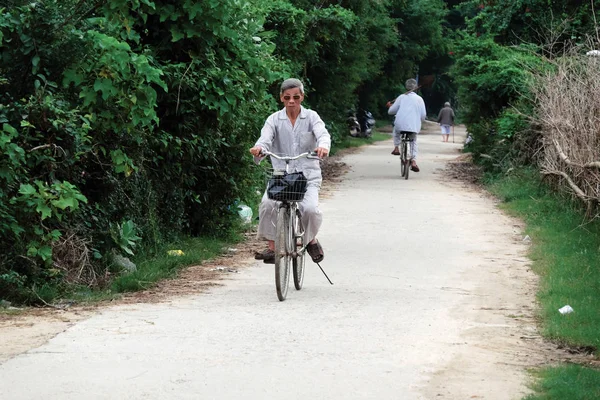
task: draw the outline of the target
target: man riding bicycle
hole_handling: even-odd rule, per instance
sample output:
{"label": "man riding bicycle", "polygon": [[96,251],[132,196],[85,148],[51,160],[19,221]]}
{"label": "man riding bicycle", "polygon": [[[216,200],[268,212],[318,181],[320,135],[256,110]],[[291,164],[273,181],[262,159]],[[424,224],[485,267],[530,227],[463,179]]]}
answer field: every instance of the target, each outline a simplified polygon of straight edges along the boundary
{"label": "man riding bicycle", "polygon": [[[316,112],[302,107],[301,104],[304,99],[304,87],[301,81],[297,79],[287,79],[282,83],[280,91],[280,99],[284,106],[282,110],[274,113],[268,117],[261,131],[261,135],[255,145],[249,150],[258,164],[264,157],[263,151],[268,151],[280,155],[295,156],[302,153],[315,151],[321,160],[329,154],[331,139],[324,123]],[[322,222],[322,215],[318,207],[318,196],[322,180],[320,164],[318,160],[303,158],[290,163],[290,170],[302,171],[306,177],[308,182],[306,192],[302,201],[298,204],[302,217],[302,223],[305,229],[304,243],[309,243],[306,249],[314,262],[321,262],[324,257],[324,252],[316,237]],[[258,237],[268,241],[268,248],[260,253],[256,253],[255,258],[269,264],[275,264],[274,243],[276,232],[277,202],[269,199],[264,193],[259,209],[259,216]],[[285,169],[285,163],[274,158],[270,158],[275,169]]]}
{"label": "man riding bicycle", "polygon": [[401,143],[401,135],[406,133],[413,142],[411,148],[411,171],[420,172],[416,162],[418,150],[417,141],[417,136],[421,129],[421,123],[426,119],[426,111],[423,99],[414,92],[419,88],[415,79],[409,79],[405,82],[405,86],[408,92],[399,96],[392,105],[389,101],[387,105],[389,107],[388,114],[395,115],[394,124],[394,148],[391,154],[396,155],[400,155],[399,147]]}

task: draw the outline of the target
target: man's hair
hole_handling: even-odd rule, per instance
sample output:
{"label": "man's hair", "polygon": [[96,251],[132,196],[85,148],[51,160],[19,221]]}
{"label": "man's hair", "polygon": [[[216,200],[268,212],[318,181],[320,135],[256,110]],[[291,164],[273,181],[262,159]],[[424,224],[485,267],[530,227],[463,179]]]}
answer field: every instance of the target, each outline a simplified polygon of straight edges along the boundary
{"label": "man's hair", "polygon": [[416,80],[411,78],[412,79],[408,79],[405,83],[405,86],[407,90],[413,90],[417,89],[418,85]]}
{"label": "man's hair", "polygon": [[444,107],[450,107],[450,103],[449,102],[445,102],[444,105]]}
{"label": "man's hair", "polygon": [[301,93],[304,94],[304,87],[303,83],[299,80],[295,78],[289,78],[291,79],[286,79],[281,85],[280,94],[284,94],[282,93],[288,89],[299,88]]}

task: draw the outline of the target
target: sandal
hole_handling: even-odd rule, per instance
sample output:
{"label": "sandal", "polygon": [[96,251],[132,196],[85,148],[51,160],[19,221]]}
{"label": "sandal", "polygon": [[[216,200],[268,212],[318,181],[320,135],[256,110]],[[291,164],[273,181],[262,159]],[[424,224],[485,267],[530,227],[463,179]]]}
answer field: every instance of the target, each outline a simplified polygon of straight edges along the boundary
{"label": "sandal", "polygon": [[416,163],[413,163],[410,168],[411,168],[411,170],[415,172],[419,172],[420,170]]}
{"label": "sandal", "polygon": [[400,154],[399,150],[394,149],[391,153],[393,155],[400,155]]}
{"label": "sandal", "polygon": [[319,242],[317,240],[316,243],[312,243],[307,245],[306,249],[313,261],[313,262],[318,263],[322,262],[324,258],[324,254],[323,249]]}
{"label": "sandal", "polygon": [[268,249],[265,250],[261,252],[255,252],[255,259],[258,260],[262,260],[266,264],[274,264],[275,262],[275,254],[274,250]]}

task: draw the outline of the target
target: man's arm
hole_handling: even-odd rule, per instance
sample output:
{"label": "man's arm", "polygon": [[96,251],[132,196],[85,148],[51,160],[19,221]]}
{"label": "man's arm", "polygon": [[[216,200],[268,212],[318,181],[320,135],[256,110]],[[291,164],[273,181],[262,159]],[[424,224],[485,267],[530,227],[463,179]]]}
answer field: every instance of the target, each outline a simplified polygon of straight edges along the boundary
{"label": "man's arm", "polygon": [[320,117],[316,112],[311,112],[311,122],[313,129],[313,133],[317,141],[317,147],[315,150],[320,158],[323,158],[328,155],[331,145],[331,138],[329,133],[326,128],[324,123]]}
{"label": "man's arm", "polygon": [[250,150],[250,153],[254,156],[254,160],[257,164],[265,157],[261,155],[262,150],[270,151],[273,141],[275,133],[275,129],[274,120],[271,115],[266,121],[261,131],[261,135],[255,144]]}
{"label": "man's arm", "polygon": [[401,100],[402,95],[397,97],[393,104],[388,110],[388,114],[391,115],[395,115],[398,111],[400,106]]}
{"label": "man's arm", "polygon": [[422,121],[425,121],[426,117],[426,110],[424,102],[422,99],[423,98],[418,97],[422,100],[420,101],[421,105],[421,114],[420,116]]}

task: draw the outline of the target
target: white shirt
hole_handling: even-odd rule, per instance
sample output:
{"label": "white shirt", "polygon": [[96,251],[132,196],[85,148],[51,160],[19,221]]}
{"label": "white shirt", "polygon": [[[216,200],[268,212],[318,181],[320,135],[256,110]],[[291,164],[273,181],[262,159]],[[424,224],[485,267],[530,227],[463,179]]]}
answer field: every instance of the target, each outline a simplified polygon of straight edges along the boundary
{"label": "white shirt", "polygon": [[426,115],[426,111],[423,99],[414,92],[409,92],[411,93],[401,95],[396,99],[393,105],[389,108],[388,113],[390,115],[395,115],[394,124],[396,131],[403,131],[419,133],[421,129],[421,122],[425,120]]}
{"label": "white shirt", "polygon": [[[301,107],[301,111],[293,127],[284,109],[274,113],[268,117],[261,131],[261,135],[255,145],[280,156],[295,156],[302,153],[314,151],[318,146],[330,150],[331,142],[330,135],[319,115],[314,111]],[[319,160],[313,160],[304,158],[295,161],[291,161],[289,165],[289,171],[303,171],[308,181],[320,184],[322,180]],[[285,162],[271,158],[273,167],[277,169],[285,169]],[[255,158],[257,162],[262,158]]]}

